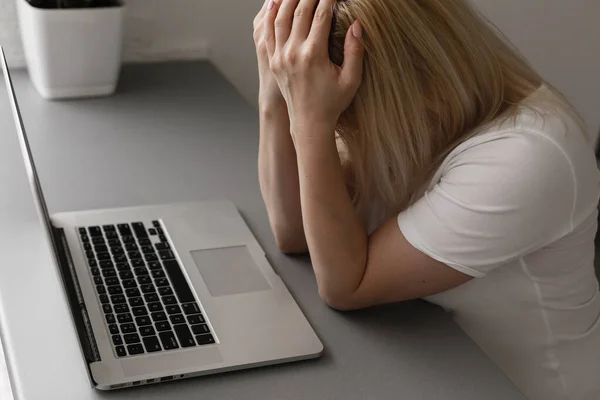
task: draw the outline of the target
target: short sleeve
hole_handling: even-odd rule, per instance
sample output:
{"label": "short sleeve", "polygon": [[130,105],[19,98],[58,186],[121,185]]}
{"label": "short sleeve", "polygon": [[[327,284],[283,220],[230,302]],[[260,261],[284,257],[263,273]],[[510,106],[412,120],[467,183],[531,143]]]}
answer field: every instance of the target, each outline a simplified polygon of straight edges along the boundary
{"label": "short sleeve", "polygon": [[494,269],[545,246],[565,235],[572,227],[572,218],[576,195],[576,185],[572,167],[566,155],[557,144],[540,133],[527,131],[508,133],[480,141],[451,154],[441,167],[436,182],[424,196],[408,209],[397,216],[400,230],[412,246],[431,257],[461,272],[474,277],[482,277]]}

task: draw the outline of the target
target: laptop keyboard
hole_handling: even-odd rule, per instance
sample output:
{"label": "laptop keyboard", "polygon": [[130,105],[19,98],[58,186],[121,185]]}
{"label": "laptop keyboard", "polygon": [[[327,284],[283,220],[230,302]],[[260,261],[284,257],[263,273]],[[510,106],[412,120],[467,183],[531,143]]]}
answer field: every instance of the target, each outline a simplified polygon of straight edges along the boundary
{"label": "laptop keyboard", "polygon": [[141,222],[78,228],[79,236],[92,277],[98,299],[101,304],[106,324],[116,356],[121,357],[213,344],[215,340],[165,235],[158,220],[153,222],[149,229]]}

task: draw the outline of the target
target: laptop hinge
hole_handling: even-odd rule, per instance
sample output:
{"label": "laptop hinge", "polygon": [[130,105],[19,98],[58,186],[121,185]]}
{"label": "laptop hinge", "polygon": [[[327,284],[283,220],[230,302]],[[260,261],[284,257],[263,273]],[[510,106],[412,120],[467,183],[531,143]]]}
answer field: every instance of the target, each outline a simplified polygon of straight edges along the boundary
{"label": "laptop hinge", "polygon": [[82,352],[86,361],[86,365],[90,381],[94,388],[96,385],[93,379],[89,365],[94,362],[102,361],[100,355],[93,332],[86,306],[85,305],[74,264],[70,253],[64,229],[52,227],[55,236],[59,259],[59,267],[61,276],[68,300],[72,317],[76,328]]}

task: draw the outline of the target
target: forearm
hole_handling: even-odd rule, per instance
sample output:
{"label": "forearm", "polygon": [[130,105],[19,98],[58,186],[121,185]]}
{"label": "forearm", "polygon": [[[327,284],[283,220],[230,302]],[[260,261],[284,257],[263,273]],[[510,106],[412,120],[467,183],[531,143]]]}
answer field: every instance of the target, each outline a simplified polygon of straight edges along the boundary
{"label": "forearm", "polygon": [[298,177],[297,159],[295,150],[290,135],[290,123],[283,103],[284,110],[271,108],[261,104],[260,117],[260,137],[258,166],[261,191],[268,213],[271,227],[280,250],[291,253],[307,252],[307,248],[303,226]]}
{"label": "forearm", "polygon": [[[318,139],[297,139],[303,134],[296,135],[295,143],[298,156],[300,191],[306,237],[321,297],[331,305],[339,305],[340,299],[349,298],[359,286],[365,270],[367,254],[368,236],[356,213],[347,189],[333,134],[326,132],[315,133],[311,131],[311,136]],[[319,143],[310,143],[311,140],[318,140]]]}

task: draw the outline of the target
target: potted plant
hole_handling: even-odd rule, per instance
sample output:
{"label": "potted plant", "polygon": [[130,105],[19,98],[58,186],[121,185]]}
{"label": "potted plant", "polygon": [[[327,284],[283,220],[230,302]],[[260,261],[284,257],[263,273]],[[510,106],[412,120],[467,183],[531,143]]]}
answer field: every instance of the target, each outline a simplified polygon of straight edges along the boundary
{"label": "potted plant", "polygon": [[29,75],[35,87],[42,97],[49,99],[58,99],[107,95],[114,93],[120,69],[124,12],[124,4],[119,0],[16,0],[21,34]]}

